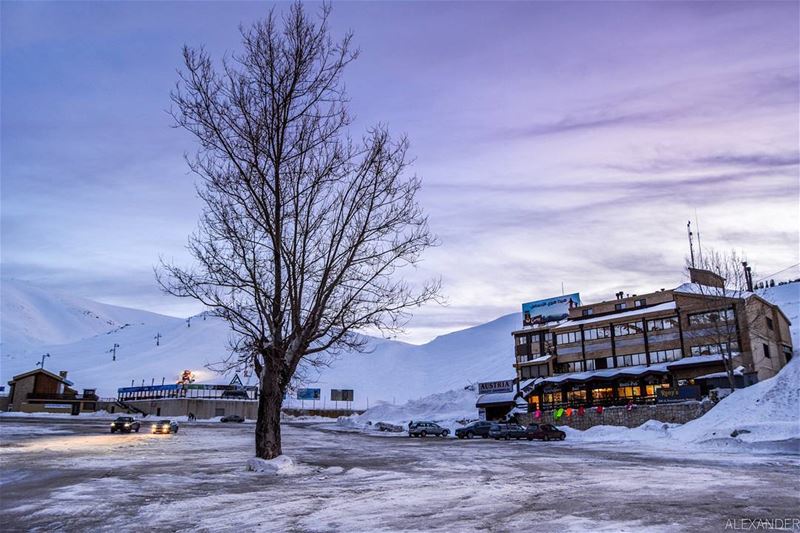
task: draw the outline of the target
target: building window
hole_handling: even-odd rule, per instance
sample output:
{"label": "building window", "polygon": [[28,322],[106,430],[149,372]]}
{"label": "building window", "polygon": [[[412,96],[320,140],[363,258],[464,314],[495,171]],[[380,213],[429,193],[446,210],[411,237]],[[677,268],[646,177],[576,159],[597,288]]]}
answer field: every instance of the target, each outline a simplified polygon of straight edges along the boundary
{"label": "building window", "polygon": [[617,392],[618,398],[626,398],[630,399],[638,397],[641,395],[640,387],[637,381],[630,381],[628,382],[620,382],[618,386]]}
{"label": "building window", "polygon": [[585,368],[587,371],[594,370],[596,369],[595,364],[595,360],[591,359],[585,361]]}
{"label": "building window", "polygon": [[582,309],[582,316],[591,316],[593,313],[592,308]]}
{"label": "building window", "polygon": [[527,340],[525,336],[518,336],[517,339],[517,344],[520,345],[525,345],[527,342]]}
{"label": "building window", "polygon": [[554,390],[550,391],[545,391],[543,395],[543,404],[554,405],[562,403],[562,394],[560,390]]}
{"label": "building window", "polygon": [[601,388],[596,388],[592,390],[592,396],[594,401],[611,400],[613,399],[613,388],[609,387],[603,387]]}
{"label": "building window", "polygon": [[650,360],[652,364],[656,363],[660,363],[672,361],[676,361],[682,358],[682,352],[678,349],[673,349],[671,350],[666,350],[654,351],[650,353]]}
{"label": "building window", "polygon": [[642,353],[637,353],[639,354],[635,354],[620,356],[618,358],[621,362],[621,366],[625,367],[629,366],[633,366],[646,365],[646,354]]}
{"label": "building window", "polygon": [[627,308],[627,303],[623,302],[621,303],[619,303],[615,304],[615,310],[623,310]]}
{"label": "building window", "polygon": [[610,327],[602,327],[589,329],[584,330],[584,337],[586,341],[608,338],[610,337]]}
{"label": "building window", "polygon": [[571,404],[582,404],[586,402],[586,390],[581,388],[582,389],[576,389],[567,391],[567,401]]}
{"label": "building window", "polygon": [[647,331],[652,332],[665,330],[675,328],[678,326],[678,321],[677,317],[670,317],[670,318],[647,320]]}
{"label": "building window", "polygon": [[646,299],[642,298],[643,299],[639,299],[635,300],[634,305],[636,307],[642,307],[646,305]]}
{"label": "building window", "polygon": [[698,345],[690,347],[690,352],[692,356],[706,355],[729,354],[733,352],[737,352],[739,349],[737,342],[721,342],[723,343],[713,344]]}
{"label": "building window", "polygon": [[582,372],[582,367],[581,362],[571,362],[569,363],[561,363],[557,365],[556,370],[557,373],[565,373]]}
{"label": "building window", "polygon": [[774,330],[774,327],[772,319],[768,317],[766,317],[766,321],[767,327],[769,330]]}
{"label": "building window", "polygon": [[581,341],[580,331],[575,331],[573,332],[563,333],[557,335],[557,345],[569,344]]}
{"label": "building window", "polygon": [[632,323],[618,324],[614,325],[615,336],[618,337],[637,334],[641,334],[643,331],[641,323],[635,322],[630,322]]}
{"label": "building window", "polygon": [[764,356],[767,358],[771,358],[770,350],[769,345],[765,344],[763,344]]}
{"label": "building window", "polygon": [[707,324],[715,324],[715,323],[732,321],[734,318],[734,312],[730,309],[721,309],[723,310],[718,310],[700,313],[690,314],[688,318],[690,325]]}

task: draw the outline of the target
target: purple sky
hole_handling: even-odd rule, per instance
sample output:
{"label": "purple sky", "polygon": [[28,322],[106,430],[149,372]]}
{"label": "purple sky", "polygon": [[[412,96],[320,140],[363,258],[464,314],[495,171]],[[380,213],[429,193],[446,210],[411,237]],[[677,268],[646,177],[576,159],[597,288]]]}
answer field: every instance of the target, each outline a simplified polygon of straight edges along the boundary
{"label": "purple sky", "polygon": [[[352,28],[362,55],[345,76],[359,130],[380,121],[411,138],[416,172],[425,182],[421,199],[442,242],[414,276],[442,275],[448,305],[423,308],[411,322],[406,340],[416,342],[518,310],[522,301],[560,294],[562,281],[567,292],[580,291],[585,302],[609,298],[620,289],[634,294],[679,284],[686,248],[685,224],[697,211],[705,247],[744,250],[760,275],[798,263],[800,36],[798,2],[408,3],[335,3],[331,27],[336,35]],[[171,128],[166,112],[182,44],[205,45],[216,56],[239,47],[238,25],[262,17],[270,5],[255,2],[91,3],[2,2],[2,274],[107,302],[183,316],[200,310],[191,303],[159,294],[151,272],[160,255],[183,262],[186,237],[195,227],[200,206],[181,155],[193,147],[185,133]]]}

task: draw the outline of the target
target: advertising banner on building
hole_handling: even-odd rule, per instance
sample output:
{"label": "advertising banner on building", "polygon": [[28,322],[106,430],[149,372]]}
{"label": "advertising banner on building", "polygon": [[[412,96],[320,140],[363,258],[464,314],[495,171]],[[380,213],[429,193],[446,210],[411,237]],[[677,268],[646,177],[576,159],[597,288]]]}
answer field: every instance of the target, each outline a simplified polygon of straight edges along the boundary
{"label": "advertising banner on building", "polygon": [[479,394],[504,393],[513,391],[514,384],[514,380],[500,380],[502,381],[484,382],[478,384],[479,390]]}
{"label": "advertising banner on building", "polygon": [[580,298],[579,293],[575,293],[541,300],[524,303],[522,304],[523,322],[523,326],[532,326],[560,320],[564,319],[568,316],[569,310],[580,305]]}
{"label": "advertising banner on building", "polygon": [[301,388],[297,390],[297,400],[319,400],[321,396],[321,389],[315,388]]}

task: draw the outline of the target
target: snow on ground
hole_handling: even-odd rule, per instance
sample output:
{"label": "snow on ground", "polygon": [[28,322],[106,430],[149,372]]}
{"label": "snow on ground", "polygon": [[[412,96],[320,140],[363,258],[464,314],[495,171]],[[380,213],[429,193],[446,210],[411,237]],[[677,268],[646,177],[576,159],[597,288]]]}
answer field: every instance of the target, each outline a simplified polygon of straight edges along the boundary
{"label": "snow on ground", "polygon": [[731,438],[731,434],[736,430],[738,434],[737,438],[745,442],[763,442],[795,439],[800,443],[800,358],[796,357],[776,376],[743,389],[738,389],[719,402],[714,408],[702,417],[671,431],[672,437],[689,442],[701,442],[710,440]]}
{"label": "snow on ground", "polygon": [[253,452],[253,427],[244,425],[188,424],[177,435],[111,434],[101,421],[47,420],[42,429],[59,431],[24,431],[40,421],[0,419],[1,471],[0,521],[6,530],[65,531],[123,531],[131,528],[172,531],[510,531],[533,528],[544,531],[653,531],[722,530],[728,517],[795,516],[800,503],[798,459],[786,456],[742,456],[715,450],[669,452],[642,447],[606,446],[572,440],[561,442],[496,442],[492,440],[383,439],[363,434],[330,432],[319,424],[283,425],[284,451],[292,457],[293,467],[280,476],[246,469]]}

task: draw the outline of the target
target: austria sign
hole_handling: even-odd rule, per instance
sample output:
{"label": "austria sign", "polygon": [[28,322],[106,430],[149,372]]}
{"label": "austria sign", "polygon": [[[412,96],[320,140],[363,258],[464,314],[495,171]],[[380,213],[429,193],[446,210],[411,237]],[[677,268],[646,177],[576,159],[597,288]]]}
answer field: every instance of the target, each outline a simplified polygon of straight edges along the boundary
{"label": "austria sign", "polygon": [[502,381],[484,382],[478,384],[479,388],[479,394],[502,393],[508,392],[512,392],[514,383],[513,380],[500,380]]}

